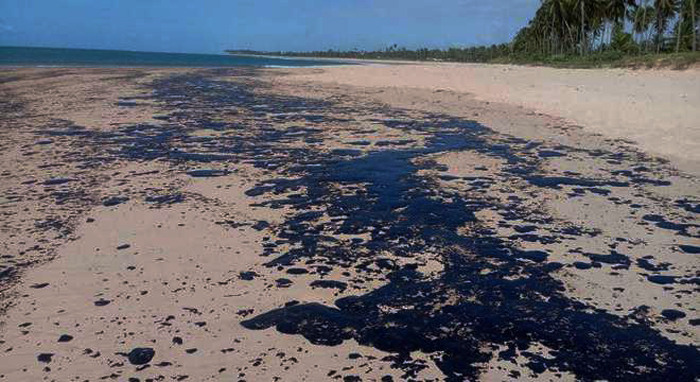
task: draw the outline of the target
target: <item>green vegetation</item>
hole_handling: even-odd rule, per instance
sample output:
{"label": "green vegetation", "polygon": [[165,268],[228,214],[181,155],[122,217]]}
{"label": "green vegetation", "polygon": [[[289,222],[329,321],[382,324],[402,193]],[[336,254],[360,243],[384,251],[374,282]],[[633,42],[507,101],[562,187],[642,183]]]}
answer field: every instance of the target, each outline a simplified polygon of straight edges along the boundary
{"label": "green vegetation", "polygon": [[338,58],[467,62],[485,62],[547,65],[559,67],[600,67],[604,66],[647,67],[668,66],[678,68],[684,68],[700,62],[700,54],[697,49],[700,0],[543,0],[530,23],[520,30],[511,42],[497,45],[460,48],[411,50],[394,45],[379,51],[339,51],[333,50],[309,52],[262,52],[246,50],[228,51],[234,54],[247,54],[285,56]]}

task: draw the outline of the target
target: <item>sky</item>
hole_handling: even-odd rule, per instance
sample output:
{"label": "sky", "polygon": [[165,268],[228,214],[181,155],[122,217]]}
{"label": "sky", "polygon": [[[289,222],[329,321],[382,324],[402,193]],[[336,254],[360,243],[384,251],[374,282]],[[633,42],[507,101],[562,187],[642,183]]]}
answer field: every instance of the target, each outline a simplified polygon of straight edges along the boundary
{"label": "sky", "polygon": [[0,46],[25,46],[108,49],[193,53],[220,53],[227,49],[250,49],[264,51],[302,51],[336,49],[375,50],[394,44],[408,48],[466,46],[507,42],[534,14],[540,0],[0,0]]}

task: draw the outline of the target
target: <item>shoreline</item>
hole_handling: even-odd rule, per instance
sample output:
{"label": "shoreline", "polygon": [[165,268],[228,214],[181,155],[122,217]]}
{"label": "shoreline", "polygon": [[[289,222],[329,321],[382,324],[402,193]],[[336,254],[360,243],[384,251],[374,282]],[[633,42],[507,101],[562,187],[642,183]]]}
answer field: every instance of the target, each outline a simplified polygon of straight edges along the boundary
{"label": "shoreline", "polygon": [[[675,67],[670,62],[659,66],[655,65],[650,66],[639,63],[619,66],[611,66],[604,64],[599,64],[602,66],[586,66],[580,67],[562,66],[558,66],[541,62],[464,62],[432,60],[414,60],[392,59],[391,58],[379,59],[342,58],[299,56],[287,56],[252,54],[246,54],[230,53],[230,55],[239,56],[255,57],[276,58],[324,60],[334,61],[349,62],[359,64],[385,64],[390,65],[394,64],[399,65],[439,65],[444,64],[467,65],[488,65],[495,66],[502,65],[507,66],[540,68],[563,69],[598,70],[616,69],[640,71],[651,70],[695,71],[700,71],[700,63],[697,63],[685,66]],[[664,58],[664,55],[654,55],[660,58]],[[634,58],[638,56],[632,56],[629,58]]]}
{"label": "shoreline", "polygon": [[[170,69],[26,69],[0,72],[0,241],[0,334],[2,375],[9,380],[161,379],[216,380],[401,380],[405,379],[542,380],[616,379],[658,377],[693,380],[700,338],[696,313],[698,180],[622,139],[609,138],[558,116],[537,112],[518,104],[481,100],[464,91],[433,83],[431,71],[443,72],[445,68],[378,66],[362,67],[246,70]],[[423,71],[423,87],[405,84],[420,78],[414,71]],[[515,93],[530,86],[513,82]]]}

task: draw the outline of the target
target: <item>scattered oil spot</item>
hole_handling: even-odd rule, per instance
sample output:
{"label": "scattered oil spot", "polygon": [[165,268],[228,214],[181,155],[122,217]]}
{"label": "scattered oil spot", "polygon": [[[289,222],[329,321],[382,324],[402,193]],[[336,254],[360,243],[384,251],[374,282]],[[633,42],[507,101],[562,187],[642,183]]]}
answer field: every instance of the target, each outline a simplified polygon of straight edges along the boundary
{"label": "scattered oil spot", "polygon": [[679,245],[678,247],[684,252],[690,254],[696,254],[700,253],[700,246],[688,245]]}
{"label": "scattered oil spot", "polygon": [[230,174],[230,171],[226,170],[204,169],[201,169],[197,170],[193,170],[186,172],[192,177],[216,177],[225,176]]}
{"label": "scattered oil spot", "polygon": [[127,356],[130,363],[134,365],[143,365],[147,364],[152,360],[155,355],[155,350],[151,348],[147,348],[135,348],[130,351]]}
{"label": "scattered oil spot", "polygon": [[661,314],[667,319],[673,321],[686,317],[686,315],[684,312],[674,309],[666,309],[661,312]]}
{"label": "scattered oil spot", "polygon": [[[643,379],[692,380],[700,374],[696,361],[700,355],[695,347],[673,343],[648,325],[628,320],[567,297],[563,283],[554,275],[564,264],[549,261],[550,252],[538,249],[522,250],[520,242],[547,244],[573,235],[594,237],[600,233],[571,225],[557,225],[549,218],[536,218],[516,194],[505,203],[473,192],[469,197],[438,185],[439,177],[449,182],[468,182],[475,190],[486,191],[500,180],[521,181],[527,187],[572,188],[573,197],[590,192],[613,202],[626,203],[610,195],[617,188],[643,184],[664,185],[669,182],[650,178],[647,169],[636,168],[631,172],[610,173],[611,177],[590,178],[574,173],[549,175],[541,164],[550,158],[572,155],[578,151],[560,145],[549,151],[539,143],[497,134],[476,122],[428,112],[416,119],[397,109],[342,108],[330,102],[254,93],[248,86],[211,80],[208,75],[234,75],[235,71],[213,70],[206,74],[179,75],[155,82],[155,99],[171,110],[164,123],[134,125],[103,133],[72,128],[44,132],[50,136],[77,135],[111,148],[118,157],[133,160],[166,160],[183,168],[194,163],[220,163],[227,169],[242,161],[272,174],[247,191],[248,196],[265,196],[254,207],[285,208],[290,211],[281,223],[256,225],[252,228],[268,231],[291,249],[282,251],[271,241],[262,246],[270,272],[298,275],[312,269],[323,277],[309,286],[346,291],[347,286],[380,279],[384,285],[361,295],[339,298],[333,306],[296,302],[242,321],[244,327],[255,330],[273,327],[283,333],[300,335],[317,345],[338,345],[350,339],[392,354],[385,359],[412,378],[427,365],[411,358],[412,351],[425,352],[450,381],[479,378],[483,365],[496,356],[513,360],[518,350],[531,372],[571,372],[580,380],[620,380]],[[369,122],[422,137],[420,145],[413,141],[381,141],[372,145],[356,140],[357,149],[319,150],[314,144],[327,139],[315,124],[353,121],[325,115],[323,111],[332,107],[346,115],[376,115]],[[467,150],[505,162],[504,169],[490,178],[459,179],[445,174],[433,177],[423,171],[442,172],[446,168],[430,161],[429,156]],[[606,255],[583,250],[576,254],[591,261],[572,263],[580,270],[608,265],[622,269],[631,266],[630,257],[614,251]],[[517,236],[503,237],[480,224],[476,213],[489,210],[522,227]],[[232,106],[247,112],[238,122],[212,122],[206,112]],[[693,225],[645,216],[644,220],[686,236]],[[191,177],[227,176],[232,172],[226,169],[196,169],[186,172]],[[599,150],[584,153],[620,164],[626,159],[625,154]],[[663,284],[694,282],[677,276],[646,275],[648,282]],[[422,273],[419,266],[428,254],[442,265],[440,271]],[[214,138],[188,134],[196,129],[239,132]],[[554,350],[547,359],[527,350],[537,343]],[[362,276],[354,280],[322,278],[337,268],[348,279],[351,271]],[[291,287],[292,279],[278,278],[267,287]],[[646,260],[637,265],[659,271],[663,265]],[[238,275],[243,280],[254,280],[259,274],[249,270]],[[694,209],[691,202],[677,201],[678,207]],[[497,346],[509,349],[498,354],[492,349]],[[337,239],[345,234],[363,239]],[[221,222],[234,227],[243,223]]]}
{"label": "scattered oil spot", "polygon": [[59,344],[61,342],[68,342],[72,341],[74,337],[70,335],[64,334],[60,336],[58,340]]}

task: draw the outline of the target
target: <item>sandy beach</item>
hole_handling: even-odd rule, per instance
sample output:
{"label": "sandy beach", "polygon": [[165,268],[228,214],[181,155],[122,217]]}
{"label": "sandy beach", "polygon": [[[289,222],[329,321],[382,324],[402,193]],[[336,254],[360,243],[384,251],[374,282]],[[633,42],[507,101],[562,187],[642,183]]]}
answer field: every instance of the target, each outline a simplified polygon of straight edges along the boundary
{"label": "sandy beach", "polygon": [[569,70],[512,66],[437,64],[372,65],[322,68],[226,69],[0,68],[0,380],[238,381],[559,380],[696,380],[699,376],[700,196],[700,71]]}
{"label": "sandy beach", "polygon": [[461,64],[427,64],[419,65],[405,63],[389,66],[379,64],[330,68],[318,73],[295,76],[299,79],[363,87],[396,88],[411,88],[467,94],[477,100],[515,105],[537,112],[564,118],[567,122],[585,127],[588,131],[609,137],[633,141],[644,151],[674,160],[676,165],[696,174],[700,166],[700,107],[700,69],[681,71],[668,70],[588,69],[562,69],[505,65]]}

